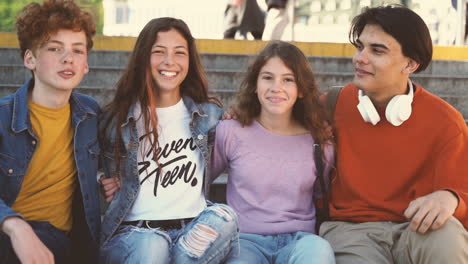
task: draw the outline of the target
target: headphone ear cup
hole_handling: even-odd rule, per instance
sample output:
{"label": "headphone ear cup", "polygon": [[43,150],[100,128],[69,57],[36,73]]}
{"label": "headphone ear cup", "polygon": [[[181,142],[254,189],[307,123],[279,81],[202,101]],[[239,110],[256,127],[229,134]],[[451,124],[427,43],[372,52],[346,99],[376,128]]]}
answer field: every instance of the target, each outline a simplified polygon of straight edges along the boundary
{"label": "headphone ear cup", "polygon": [[398,95],[391,99],[389,103],[386,108],[386,113],[385,111],[386,118],[391,124],[395,126],[399,126],[404,122],[409,119],[410,116],[412,111],[411,102],[410,96],[406,95]]}
{"label": "headphone ear cup", "polygon": [[360,113],[364,120],[364,121],[369,122],[375,125],[380,121],[380,117],[377,111],[368,96],[361,96],[359,99],[359,103],[357,107]]}

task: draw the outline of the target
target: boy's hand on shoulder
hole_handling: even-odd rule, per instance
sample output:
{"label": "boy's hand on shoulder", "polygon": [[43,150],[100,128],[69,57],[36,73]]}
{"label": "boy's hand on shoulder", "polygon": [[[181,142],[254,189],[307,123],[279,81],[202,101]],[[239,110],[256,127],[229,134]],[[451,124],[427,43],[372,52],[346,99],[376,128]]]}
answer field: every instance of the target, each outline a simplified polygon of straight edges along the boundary
{"label": "boy's hand on shoulder", "polygon": [[447,190],[440,190],[418,198],[411,202],[403,214],[410,220],[410,227],[411,231],[418,232],[422,234],[426,233],[429,230],[436,230],[442,227],[445,223],[454,213],[458,205],[458,198],[451,192]]}
{"label": "boy's hand on shoulder", "polygon": [[18,217],[10,217],[5,219],[2,225],[3,232],[7,234],[10,238],[12,245],[13,249],[21,263],[42,263],[46,264],[50,263],[54,263],[54,257],[52,253],[42,242],[37,236],[31,226],[27,222],[22,219]]}

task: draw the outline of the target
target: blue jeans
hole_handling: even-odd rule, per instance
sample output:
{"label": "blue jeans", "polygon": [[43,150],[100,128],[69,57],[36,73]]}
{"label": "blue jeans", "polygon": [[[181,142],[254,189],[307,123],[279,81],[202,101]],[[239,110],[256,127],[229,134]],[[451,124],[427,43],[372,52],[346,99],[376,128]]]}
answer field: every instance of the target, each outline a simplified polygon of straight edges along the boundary
{"label": "blue jeans", "polygon": [[189,223],[180,229],[175,229],[163,230],[159,228],[154,228],[140,227],[128,225],[121,225],[115,234],[105,246],[101,248],[100,257],[100,263],[182,263],[186,264],[193,263],[219,263],[223,261],[231,251],[232,248],[238,244],[238,221],[236,213],[229,207],[223,204],[215,204],[208,207]]}
{"label": "blue jeans", "polygon": [[[56,228],[48,222],[27,221],[31,226],[38,237],[49,250],[53,253],[54,257],[55,263],[68,263],[71,252],[71,241],[69,237],[62,231]],[[13,264],[20,263],[13,249],[9,236],[3,233],[0,233],[0,263],[4,263]]]}
{"label": "blue jeans", "polygon": [[249,263],[264,264],[274,263],[278,264],[289,263],[335,263],[334,253],[328,242],[319,236],[305,232],[296,232],[274,235],[261,235],[244,233],[240,233],[240,254],[237,256],[232,255],[226,263],[233,264]]}

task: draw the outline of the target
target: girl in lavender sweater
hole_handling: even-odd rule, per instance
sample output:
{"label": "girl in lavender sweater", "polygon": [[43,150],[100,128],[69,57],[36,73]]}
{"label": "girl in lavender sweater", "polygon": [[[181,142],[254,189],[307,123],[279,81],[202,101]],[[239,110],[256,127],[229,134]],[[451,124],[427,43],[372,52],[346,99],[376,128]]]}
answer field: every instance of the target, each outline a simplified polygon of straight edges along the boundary
{"label": "girl in lavender sweater", "polygon": [[318,197],[314,187],[316,182],[316,169],[313,156],[313,147],[316,142],[323,146],[325,173],[327,178],[334,160],[333,151],[324,111],[319,103],[319,95],[311,67],[303,53],[295,46],[285,42],[278,41],[271,43],[263,49],[249,69],[238,94],[236,109],[238,120],[226,120],[219,123],[216,129],[216,137],[211,170],[213,176],[217,176],[227,169],[229,175],[227,185],[227,203],[238,213],[240,230],[240,254],[233,254],[227,263],[335,263],[333,251],[328,242],[315,234],[315,209],[313,197]]}

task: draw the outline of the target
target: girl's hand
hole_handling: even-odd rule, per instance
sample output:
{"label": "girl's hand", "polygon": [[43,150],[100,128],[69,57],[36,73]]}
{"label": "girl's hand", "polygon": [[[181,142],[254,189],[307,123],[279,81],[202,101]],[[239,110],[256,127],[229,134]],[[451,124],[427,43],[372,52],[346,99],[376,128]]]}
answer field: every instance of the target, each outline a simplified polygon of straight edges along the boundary
{"label": "girl's hand", "polygon": [[222,117],[221,120],[227,120],[232,119],[237,120],[237,113],[236,108],[235,110],[232,106],[230,107],[229,107],[227,111],[224,112]]}
{"label": "girl's hand", "polygon": [[108,178],[101,176],[99,180],[101,184],[101,190],[105,197],[105,201],[108,203],[112,201],[114,197],[114,195],[119,189],[120,191],[120,182],[119,178],[116,177]]}

